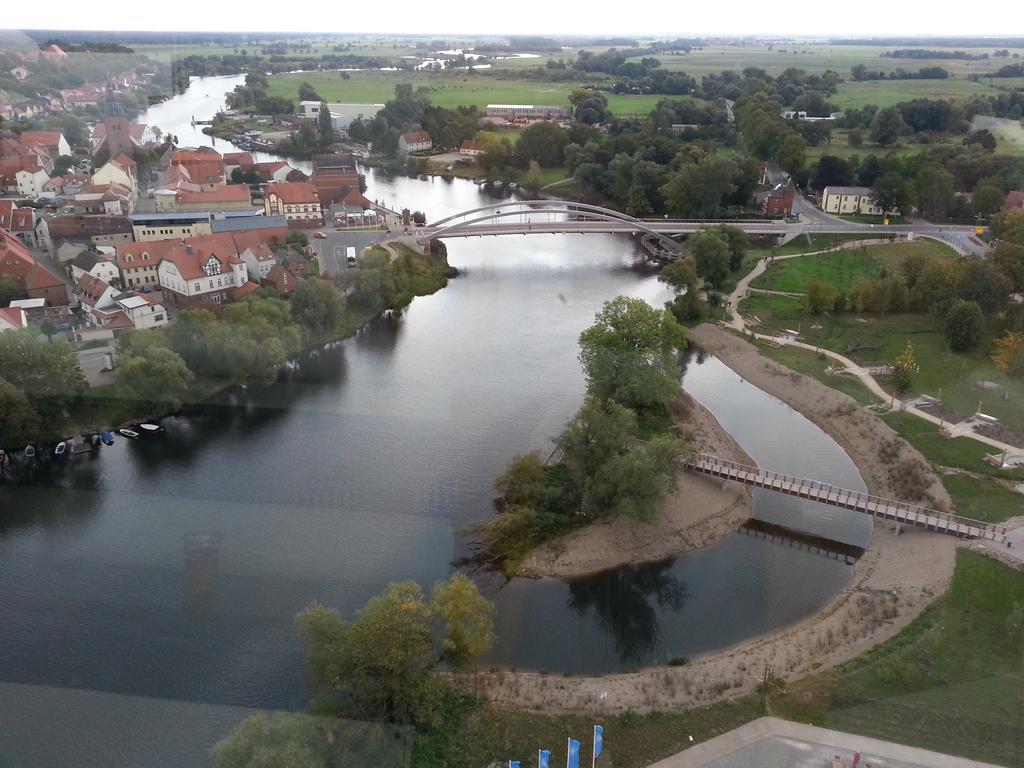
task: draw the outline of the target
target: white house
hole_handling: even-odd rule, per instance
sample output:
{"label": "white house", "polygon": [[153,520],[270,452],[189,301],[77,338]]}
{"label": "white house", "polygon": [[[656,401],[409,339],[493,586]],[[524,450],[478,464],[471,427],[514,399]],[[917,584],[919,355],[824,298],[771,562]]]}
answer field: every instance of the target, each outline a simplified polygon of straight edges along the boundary
{"label": "white house", "polygon": [[97,254],[88,250],[82,250],[70,263],[70,272],[72,281],[79,284],[85,276],[95,277],[112,286],[121,285],[121,272],[114,258],[105,254]]}
{"label": "white house", "polygon": [[43,194],[46,183],[51,179],[46,171],[38,167],[33,170],[19,170],[15,172],[16,185],[18,194],[25,197],[36,198]]}
{"label": "white house", "polygon": [[828,213],[848,215],[880,215],[885,212],[874,202],[871,196],[871,189],[867,187],[837,187],[831,186],[825,188],[822,194],[821,206],[822,210]]}
{"label": "white house", "polygon": [[93,174],[92,185],[99,185],[120,184],[130,189],[133,196],[138,196],[138,186],[135,162],[122,153],[116,158],[111,159]]}
{"label": "white house", "polygon": [[292,182],[290,183],[275,183],[268,186],[264,196],[264,210],[266,215],[284,215],[287,221],[303,221],[314,223],[322,221],[323,215],[318,190],[313,184],[306,182]]}
{"label": "white house", "polygon": [[182,244],[166,254],[158,265],[158,279],[163,292],[163,299],[169,307],[191,308],[209,304],[221,304],[231,302],[257,289],[257,284],[248,281],[246,265],[237,255],[233,248],[223,246],[216,236],[209,236],[209,242],[199,243],[204,238],[196,238],[190,243]]}
{"label": "white house", "polygon": [[168,323],[166,308],[150,295],[135,292],[119,295],[116,300],[117,305],[131,321],[134,328],[139,330],[162,327]]}
{"label": "white house", "polygon": [[403,154],[422,151],[428,151],[432,149],[432,140],[428,132],[424,131],[404,132],[400,137],[398,143],[399,152]]}
{"label": "white house", "polygon": [[249,279],[257,283],[266,278],[270,270],[277,263],[275,254],[266,243],[257,243],[247,247],[238,254],[246,266]]}
{"label": "white house", "polygon": [[76,292],[89,325],[94,326],[104,326],[103,318],[110,312],[116,310],[116,304],[115,297],[118,291],[101,279],[86,274],[79,283]]}

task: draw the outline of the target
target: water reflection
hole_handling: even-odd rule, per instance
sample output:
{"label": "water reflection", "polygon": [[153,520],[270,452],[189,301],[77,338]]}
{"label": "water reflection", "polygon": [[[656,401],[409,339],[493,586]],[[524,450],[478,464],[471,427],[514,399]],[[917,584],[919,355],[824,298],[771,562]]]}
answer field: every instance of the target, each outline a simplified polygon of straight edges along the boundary
{"label": "water reflection", "polygon": [[658,611],[681,611],[687,599],[687,587],[672,571],[673,559],[644,566],[630,566],[605,572],[588,578],[569,581],[570,607],[582,615],[593,611],[602,630],[613,638],[616,653],[624,666],[635,665],[646,659],[659,642],[660,629]]}

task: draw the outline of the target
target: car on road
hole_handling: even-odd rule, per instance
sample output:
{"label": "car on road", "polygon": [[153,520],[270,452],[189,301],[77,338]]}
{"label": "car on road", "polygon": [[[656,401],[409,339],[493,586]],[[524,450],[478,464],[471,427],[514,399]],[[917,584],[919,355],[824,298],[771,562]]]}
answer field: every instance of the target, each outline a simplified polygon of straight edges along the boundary
{"label": "car on road", "polygon": [[314,233],[314,238],[319,239],[324,239],[326,238],[326,234],[322,231],[318,231]]}

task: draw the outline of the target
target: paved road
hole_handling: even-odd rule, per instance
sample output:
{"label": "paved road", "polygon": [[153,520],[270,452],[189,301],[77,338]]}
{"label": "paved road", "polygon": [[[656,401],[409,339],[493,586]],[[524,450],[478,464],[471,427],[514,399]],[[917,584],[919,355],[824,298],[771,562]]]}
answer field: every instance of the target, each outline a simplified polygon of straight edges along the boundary
{"label": "paved road", "polygon": [[386,230],[353,231],[324,229],[325,239],[309,238],[316,252],[321,272],[321,274],[336,275],[344,273],[347,269],[345,252],[347,247],[354,247],[358,256],[364,248],[374,245],[391,237]]}

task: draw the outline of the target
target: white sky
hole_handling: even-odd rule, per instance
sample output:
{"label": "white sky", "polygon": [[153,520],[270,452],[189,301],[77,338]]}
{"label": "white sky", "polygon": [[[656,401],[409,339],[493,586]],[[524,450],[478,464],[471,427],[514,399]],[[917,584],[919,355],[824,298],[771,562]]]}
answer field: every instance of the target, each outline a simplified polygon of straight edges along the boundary
{"label": "white sky", "polygon": [[976,7],[959,0],[862,0],[830,3],[826,0],[787,0],[778,4],[763,0],[712,0],[705,2],[654,0],[496,0],[449,0],[435,4],[420,0],[386,0],[378,4],[317,1],[291,6],[266,0],[170,0],[124,0],[95,4],[80,0],[50,0],[38,6],[28,2],[6,2],[0,25],[6,29],[127,29],[217,31],[312,31],[346,33],[498,34],[735,35],[1003,35],[1024,35],[1024,7],[1016,0],[991,0]]}

